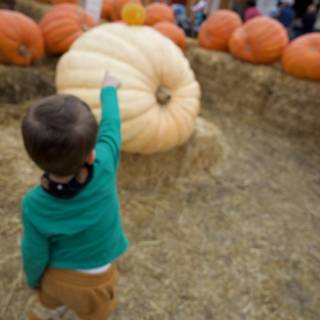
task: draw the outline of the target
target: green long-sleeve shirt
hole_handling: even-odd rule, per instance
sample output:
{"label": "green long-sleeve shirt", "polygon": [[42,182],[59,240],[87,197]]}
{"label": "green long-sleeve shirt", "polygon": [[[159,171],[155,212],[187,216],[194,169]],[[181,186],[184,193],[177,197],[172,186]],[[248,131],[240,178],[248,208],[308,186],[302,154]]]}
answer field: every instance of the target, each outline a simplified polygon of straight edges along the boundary
{"label": "green long-sleeve shirt", "polygon": [[116,89],[107,86],[101,92],[102,116],[97,143],[95,148],[96,154],[92,179],[77,195],[70,199],[61,199],[53,196],[44,191],[41,186],[37,186],[24,197],[22,204],[22,213],[23,231],[22,250],[23,264],[28,284],[32,288],[39,286],[43,273],[48,266],[72,270],[96,268],[112,262],[127,250],[128,244],[121,221],[116,183],[116,176],[120,154],[121,136],[120,117]]}

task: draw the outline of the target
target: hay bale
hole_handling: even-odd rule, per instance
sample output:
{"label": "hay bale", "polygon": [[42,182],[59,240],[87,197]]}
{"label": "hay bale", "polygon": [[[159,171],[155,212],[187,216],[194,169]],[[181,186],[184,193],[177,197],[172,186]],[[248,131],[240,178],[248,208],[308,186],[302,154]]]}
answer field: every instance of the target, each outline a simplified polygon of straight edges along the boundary
{"label": "hay bale", "polygon": [[14,0],[0,0],[0,10],[2,9],[9,10],[13,10],[15,6],[15,2],[17,1]]}
{"label": "hay bale", "polygon": [[301,134],[307,134],[315,136],[320,136],[320,82],[315,82],[297,79],[278,71],[273,78],[274,81],[270,94],[263,110],[263,116],[265,119],[281,128],[285,128],[291,132]]}
{"label": "hay bale", "polygon": [[118,178],[120,187],[133,187],[141,188],[158,185],[164,183],[169,182],[179,177],[190,176],[213,167],[217,165],[223,158],[225,144],[221,133],[215,125],[201,118],[197,120],[195,132],[188,142],[184,145],[167,152],[148,156],[135,154],[123,153]]}
{"label": "hay bale", "polygon": [[40,66],[36,68],[34,67],[24,67],[14,66],[0,65],[0,103],[19,103],[29,99],[49,95],[55,93],[54,80],[54,71]]}
{"label": "hay bale", "polygon": [[187,54],[189,60],[193,68],[202,88],[203,98],[203,108],[210,110],[218,110],[226,112],[238,112],[250,114],[254,113],[260,115],[269,122],[291,133],[320,134],[320,83],[302,80],[294,78],[282,72],[280,65],[276,64],[271,66],[255,65],[241,62],[233,58],[230,54],[205,50],[190,44]]}
{"label": "hay bale", "polygon": [[40,21],[42,17],[45,13],[51,6],[51,5],[43,3],[38,2],[33,0],[18,0],[16,1],[15,10],[19,11],[29,16],[35,20],[36,22]]}

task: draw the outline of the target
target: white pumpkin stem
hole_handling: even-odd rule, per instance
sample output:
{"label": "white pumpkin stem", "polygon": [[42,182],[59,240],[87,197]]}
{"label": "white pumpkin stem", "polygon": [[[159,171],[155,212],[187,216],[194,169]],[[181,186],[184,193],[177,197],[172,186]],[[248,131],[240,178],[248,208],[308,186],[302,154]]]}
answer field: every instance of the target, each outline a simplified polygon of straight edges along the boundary
{"label": "white pumpkin stem", "polygon": [[171,94],[169,89],[163,86],[160,86],[157,91],[156,93],[156,97],[159,104],[164,106],[168,104],[171,99]]}

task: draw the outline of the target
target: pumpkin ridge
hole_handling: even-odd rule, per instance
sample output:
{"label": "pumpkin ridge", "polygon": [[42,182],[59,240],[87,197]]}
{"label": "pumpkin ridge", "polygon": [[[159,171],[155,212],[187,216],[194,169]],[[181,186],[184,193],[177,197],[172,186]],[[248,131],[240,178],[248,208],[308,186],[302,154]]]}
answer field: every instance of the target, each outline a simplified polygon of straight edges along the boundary
{"label": "pumpkin ridge", "polygon": [[199,104],[196,111],[192,112],[189,107],[186,106],[190,104],[186,104],[186,103],[182,101],[180,102],[179,103],[180,110],[182,110],[186,113],[187,113],[192,117],[194,118],[197,113],[198,113],[200,108],[199,109]]}
{"label": "pumpkin ridge", "polygon": [[[185,135],[184,132],[186,131],[185,118],[185,113],[181,113],[179,114],[180,116],[177,115],[174,108],[168,108],[170,115],[174,120],[174,121],[176,124],[178,129],[177,130],[177,141],[178,145],[182,143],[183,137]],[[183,117],[184,117],[184,119],[180,119]],[[182,115],[184,116],[181,116]]]}
{"label": "pumpkin ridge", "polygon": [[[150,61],[148,57],[148,54],[143,51],[145,50],[140,50],[143,45],[142,43],[138,43],[131,38],[130,37],[128,42],[120,37],[118,35],[114,34],[108,34],[108,37],[113,38],[117,42],[122,44],[122,46],[126,47],[129,41],[129,43],[133,46],[135,53],[139,54],[145,62],[146,63],[151,67],[152,67],[153,72],[151,73],[154,73],[154,67]],[[127,63],[126,57],[113,56],[112,58],[122,63]],[[138,71],[142,73],[144,73],[145,66],[138,67],[135,65],[132,66]],[[146,75],[150,81],[154,78],[149,76],[151,75]],[[84,36],[89,36],[89,32]],[[144,27],[134,27],[137,28],[146,28]],[[103,37],[103,33],[102,32],[101,37]],[[84,39],[83,36],[82,39]]]}
{"label": "pumpkin ridge", "polygon": [[14,15],[12,18],[11,28],[14,29],[14,34],[16,34],[16,41],[20,40],[22,41],[25,40],[21,38],[23,38],[23,35],[20,24],[20,20],[22,23],[24,19],[21,19],[18,15]]}
{"label": "pumpkin ridge", "polygon": [[61,12],[61,8],[57,8],[60,10],[56,10],[56,8],[52,8],[51,10],[47,12],[48,14],[43,17],[40,23],[40,25],[41,25],[56,21],[57,19],[61,20],[60,19],[64,18],[64,20],[69,21],[71,20],[72,21],[76,20],[78,18],[78,14],[73,14],[73,13],[68,11],[66,12]]}
{"label": "pumpkin ridge", "polygon": [[[13,31],[9,28],[1,28],[0,31],[0,36],[1,34],[5,37],[8,38],[13,41],[11,42],[15,42],[19,41],[19,37],[17,37],[14,33],[12,34],[8,33],[7,34],[8,30]],[[13,26],[12,25],[12,24],[9,20],[7,23],[7,25]]]}
{"label": "pumpkin ridge", "polygon": [[157,105],[154,105],[145,111],[141,117],[137,117],[122,122],[123,131],[127,130],[128,125],[129,126],[132,127],[136,126],[136,129],[134,133],[132,135],[132,132],[130,136],[128,139],[124,138],[123,139],[123,143],[128,143],[126,142],[133,139],[144,130],[144,127],[142,126],[137,125],[137,122],[139,125],[139,122],[143,122],[141,118],[142,117],[147,118],[149,118],[151,113],[155,112],[155,109],[159,109],[155,106]]}
{"label": "pumpkin ridge", "polygon": [[[176,145],[173,141],[172,136],[174,137],[174,135],[172,135],[172,118],[170,118],[168,112],[165,112],[164,109],[160,109],[160,115],[161,113],[159,124],[159,128],[156,141],[158,142],[157,146],[159,150],[163,152],[167,151],[167,150],[172,148],[172,145]],[[152,151],[153,146],[154,145],[150,145],[150,148]],[[163,133],[167,133],[168,134],[163,134]]]}
{"label": "pumpkin ridge", "polygon": [[[48,36],[48,34],[52,33],[57,34],[57,33],[65,31],[66,29],[74,31],[76,31],[78,30],[78,26],[76,22],[74,21],[70,21],[67,19],[63,19],[61,20],[51,20],[44,25],[43,25],[42,29],[45,35]],[[63,27],[60,26],[63,25]],[[64,26],[67,25],[67,27]]]}
{"label": "pumpkin ridge", "polygon": [[[152,62],[153,61],[150,61],[148,54],[148,53],[144,51],[146,50],[142,50],[142,53],[140,50],[140,55],[144,57],[145,62],[148,62],[152,70],[150,73],[154,74],[156,69],[155,68]],[[132,46],[139,52],[140,48],[143,48],[143,43],[139,43],[134,37],[131,37],[131,39],[129,41]],[[141,72],[143,72],[143,70],[138,70]],[[141,27],[139,28],[143,28],[145,27]]]}
{"label": "pumpkin ridge", "polygon": [[[61,34],[58,29],[54,34],[51,35],[50,46],[52,48],[57,47],[61,44],[60,43],[64,41],[69,37],[75,34],[76,33],[78,37],[79,35],[79,33],[75,30],[70,31],[68,34],[61,36],[62,31],[61,30]],[[81,36],[81,33],[80,34]]]}
{"label": "pumpkin ridge", "polygon": [[129,140],[124,143],[124,148],[126,149],[131,148],[135,148],[140,145],[140,147],[144,148],[145,146],[149,145],[157,131],[157,119],[154,115],[148,123],[147,121],[146,125],[141,132],[140,132]]}
{"label": "pumpkin ridge", "polygon": [[[140,69],[135,66],[130,66],[137,72],[143,75],[145,80],[149,82],[152,79],[148,77],[149,76],[143,74],[143,70]],[[126,62],[126,61],[115,56],[114,56],[110,59],[117,61],[118,63],[125,64]],[[81,50],[80,51],[77,47],[76,50],[77,51],[91,52],[89,51],[91,50],[86,50],[85,48],[81,48]],[[104,53],[102,52],[94,52],[97,54],[104,56]]]}
{"label": "pumpkin ridge", "polygon": [[154,135],[152,140],[150,140],[148,144],[145,144],[143,149],[145,150],[146,154],[148,154],[152,153],[154,148],[160,149],[159,146],[159,136],[161,136],[161,134],[162,130],[161,130],[163,119],[162,115],[160,111],[162,110],[158,109],[158,120]]}
{"label": "pumpkin ridge", "polygon": [[[85,48],[81,48],[81,49],[73,47],[73,53],[77,52],[76,53],[77,55],[90,54],[91,56],[96,54],[100,56],[101,58],[105,58],[105,55],[102,53],[97,51],[93,52]],[[143,82],[147,82],[149,88],[150,88],[149,81],[149,80],[146,75],[145,75],[138,69],[133,66],[130,65],[128,69],[130,70],[134,70],[135,74],[136,73],[135,77],[139,77],[139,81]],[[111,56],[113,57],[109,59],[115,61],[120,64],[125,65],[125,62],[117,59],[116,60],[115,56]],[[79,66],[75,67],[72,68],[76,69],[80,69],[82,66],[80,67]],[[95,59],[94,56],[93,59]]]}
{"label": "pumpkin ridge", "polygon": [[81,32],[80,31],[76,33],[71,33],[66,36],[58,41],[56,42],[55,46],[67,51],[70,47],[69,43],[72,42],[74,42],[77,38],[81,36]]}
{"label": "pumpkin ridge", "polygon": [[[30,57],[33,57],[35,61],[36,60],[42,57],[44,53],[44,47],[43,38],[39,26],[31,21],[32,20],[28,21],[25,22],[29,24],[30,33],[26,33],[21,29],[22,27],[22,23],[20,26],[20,32],[22,36],[22,43],[26,48],[29,52]],[[35,43],[34,39],[36,32],[38,35],[39,41]]]}
{"label": "pumpkin ridge", "polygon": [[[194,120],[193,122],[194,116],[187,112],[180,112],[178,117],[177,112],[178,112],[177,109],[173,108],[169,108],[171,114],[176,120],[176,121],[180,123],[180,131],[179,129],[180,134],[179,145],[185,142],[189,137],[187,139],[186,137],[189,130],[187,129],[191,127],[189,126],[194,126]],[[192,134],[191,132],[190,135]]]}

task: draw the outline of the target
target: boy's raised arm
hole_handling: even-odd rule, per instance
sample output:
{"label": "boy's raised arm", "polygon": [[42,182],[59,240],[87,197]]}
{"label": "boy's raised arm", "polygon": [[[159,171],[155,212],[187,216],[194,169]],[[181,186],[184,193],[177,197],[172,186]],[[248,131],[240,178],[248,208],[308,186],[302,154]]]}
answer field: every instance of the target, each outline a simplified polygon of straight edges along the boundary
{"label": "boy's raised arm", "polygon": [[106,165],[110,170],[115,171],[118,165],[120,155],[121,141],[121,123],[118,99],[117,94],[117,90],[120,86],[120,82],[116,79],[106,74],[105,78],[103,82],[100,96],[101,102],[101,119],[96,147],[96,155],[97,159]]}

